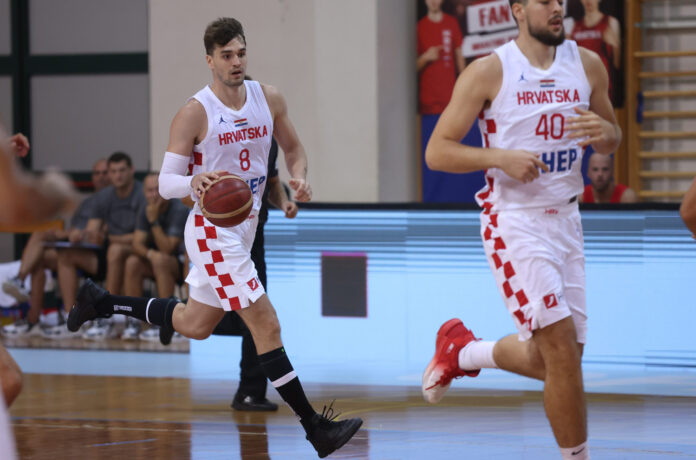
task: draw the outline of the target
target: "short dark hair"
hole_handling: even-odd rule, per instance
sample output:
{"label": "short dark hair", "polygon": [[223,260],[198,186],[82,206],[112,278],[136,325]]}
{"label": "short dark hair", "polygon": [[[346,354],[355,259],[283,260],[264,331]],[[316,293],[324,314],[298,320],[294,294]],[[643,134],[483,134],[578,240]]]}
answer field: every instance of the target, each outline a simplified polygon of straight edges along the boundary
{"label": "short dark hair", "polygon": [[132,161],[130,156],[126,152],[118,151],[111,154],[108,159],[107,162],[108,165],[125,161],[128,167],[132,167]]}
{"label": "short dark hair", "polygon": [[204,45],[206,50],[206,54],[212,56],[216,46],[223,46],[230,42],[234,38],[240,37],[242,41],[246,44],[246,41],[242,24],[236,19],[228,17],[222,17],[210,23],[206,28],[204,35]]}

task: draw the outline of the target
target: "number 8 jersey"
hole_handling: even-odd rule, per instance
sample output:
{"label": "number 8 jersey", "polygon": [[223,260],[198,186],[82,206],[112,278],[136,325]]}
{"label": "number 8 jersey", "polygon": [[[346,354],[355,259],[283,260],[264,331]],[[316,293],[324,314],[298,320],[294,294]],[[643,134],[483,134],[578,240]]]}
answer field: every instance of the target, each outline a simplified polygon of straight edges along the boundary
{"label": "number 8 jersey", "polygon": [[[208,130],[204,139],[193,148],[189,168],[189,172],[193,175],[203,172],[219,170],[225,170],[242,178],[249,184],[254,198],[250,218],[254,218],[258,215],[266,182],[268,156],[272,141],[273,119],[260,83],[256,81],[245,80],[246,94],[246,102],[240,110],[234,110],[223,104],[207,85],[192,97],[202,104],[207,115]],[[192,193],[193,200],[197,203],[197,197]],[[196,212],[201,213],[196,203]]]}
{"label": "number 8 jersey", "polygon": [[532,66],[513,40],[494,51],[501,60],[503,72],[501,88],[488,109],[482,111],[478,120],[484,147],[507,149],[522,149],[536,154],[550,168],[548,173],[542,171],[540,177],[527,184],[512,178],[496,167],[486,171],[486,186],[476,194],[477,203],[487,212],[526,208],[546,207],[565,203],[583,191],[583,181],[581,171],[583,148],[579,146],[576,139],[568,139],[564,129],[566,119],[576,116],[575,107],[588,110],[591,91],[576,43],[568,39],[556,49],[555,61],[546,71]]}

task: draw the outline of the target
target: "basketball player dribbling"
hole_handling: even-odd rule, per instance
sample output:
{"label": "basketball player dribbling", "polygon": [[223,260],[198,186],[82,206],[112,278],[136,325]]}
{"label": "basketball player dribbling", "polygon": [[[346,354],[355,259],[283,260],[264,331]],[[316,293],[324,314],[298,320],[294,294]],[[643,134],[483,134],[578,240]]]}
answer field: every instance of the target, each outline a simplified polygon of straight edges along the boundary
{"label": "basketball player dribbling", "polygon": [[[426,158],[431,169],[460,173],[486,169],[486,185],[476,196],[481,208],[481,233],[487,258],[505,303],[519,331],[494,342],[479,341],[457,318],[446,322],[437,333],[435,355],[423,374],[423,395],[428,402],[439,402],[455,377],[477,376],[481,368],[498,368],[544,381],[544,407],[563,459],[588,459],[586,404],[584,398],[581,358],[587,332],[583,238],[576,196],[582,191],[581,158],[584,147],[591,144],[597,153],[609,154],[615,150],[622,138],[607,94],[608,75],[598,55],[564,39],[562,2],[557,0],[510,0],[511,8],[519,27],[519,37],[470,65],[458,78],[451,101],[439,120],[427,147]],[[484,140],[484,148],[468,147],[459,143],[477,118]]]}
{"label": "basketball player dribbling", "polygon": [[[210,335],[226,311],[236,310],[251,332],[262,368],[272,384],[297,415],[318,455],[323,458],[342,446],[356,433],[363,421],[358,418],[335,421],[331,407],[321,415],[317,414],[308,401],[282,344],[278,319],[259,279],[250,255],[266,180],[268,157],[272,135],[283,150],[296,200],[304,202],[311,200],[312,190],[306,179],[307,169],[306,153],[289,118],[284,97],[273,87],[245,79],[247,58],[244,32],[241,24],[233,18],[220,18],[207,26],[204,36],[207,63],[212,72],[213,82],[194,95],[177,113],[171,125],[169,144],[159,177],[160,194],[167,199],[191,196],[195,201],[220,172],[227,171],[246,179],[254,196],[253,209],[247,221],[233,228],[216,227],[204,218],[197,203],[190,214],[184,231],[187,252],[194,266],[186,279],[189,286],[189,299],[186,305],[174,299],[154,299],[114,296],[88,280],[78,292],[76,303],[69,315],[68,328],[74,332],[87,320],[122,313],[159,326],[162,343],[168,343],[174,330],[189,338],[204,339]],[[193,176],[186,176],[190,164]]]}

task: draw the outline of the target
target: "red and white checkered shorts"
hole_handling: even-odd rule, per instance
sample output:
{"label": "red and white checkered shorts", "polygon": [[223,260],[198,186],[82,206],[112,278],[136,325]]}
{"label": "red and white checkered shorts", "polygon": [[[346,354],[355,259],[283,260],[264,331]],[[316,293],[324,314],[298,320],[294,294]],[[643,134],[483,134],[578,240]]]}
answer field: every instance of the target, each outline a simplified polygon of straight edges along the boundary
{"label": "red and white checkered shorts", "polygon": [[581,221],[577,203],[571,203],[552,208],[540,208],[504,211],[488,214],[484,211],[481,215],[481,231],[486,255],[504,301],[518,329],[520,340],[529,340],[534,330],[545,327],[569,316],[573,318],[579,343],[585,343],[587,331],[584,255]]}
{"label": "red and white checkered shorts", "polygon": [[188,255],[193,265],[186,279],[189,286],[189,296],[202,303],[229,311],[247,307],[263,295],[265,291],[258,278],[256,269],[249,255],[255,234],[257,219],[249,219],[237,226],[230,228],[216,227],[194,209],[189,215],[185,229],[185,242]]}

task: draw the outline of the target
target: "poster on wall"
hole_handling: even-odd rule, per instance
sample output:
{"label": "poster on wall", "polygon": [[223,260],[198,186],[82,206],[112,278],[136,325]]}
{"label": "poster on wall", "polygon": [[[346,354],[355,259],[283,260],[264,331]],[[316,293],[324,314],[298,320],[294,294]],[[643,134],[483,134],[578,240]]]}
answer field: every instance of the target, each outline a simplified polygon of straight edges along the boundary
{"label": "poster on wall", "polygon": [[578,44],[595,52],[600,56],[609,76],[609,90],[610,98],[614,107],[622,107],[624,103],[623,52],[623,19],[624,15],[623,6],[624,2],[601,0],[571,0],[567,2],[568,14],[565,24],[567,38],[575,40]]}
{"label": "poster on wall", "polygon": [[[623,2],[596,0],[569,0],[563,2],[566,37],[575,40],[578,44],[597,53],[603,61],[610,80],[610,97],[615,107],[623,106],[622,50],[623,42]],[[496,48],[517,37],[517,27],[510,9],[509,0],[448,0],[453,4],[452,11],[457,19],[463,36],[462,54],[467,62],[490,53]],[[447,8],[448,1],[443,1],[443,11]]]}
{"label": "poster on wall", "polygon": [[[424,160],[424,154],[427,143],[440,115],[448,103],[458,74],[473,60],[489,54],[496,48],[516,38],[518,34],[517,25],[512,14],[509,0],[417,0],[418,15],[417,32],[418,105],[421,123],[421,167],[422,201],[427,202],[474,202],[475,193],[483,184],[482,173],[460,174],[448,174],[429,170]],[[571,0],[563,2],[566,37],[595,52],[600,56],[609,76],[609,95],[615,107],[623,106],[622,36],[623,2],[611,2],[607,0]],[[479,129],[475,124],[461,143],[474,146],[481,146]],[[586,159],[583,166],[583,174],[587,184]]]}

